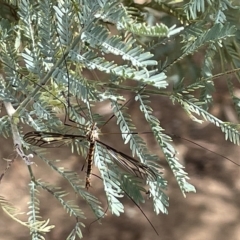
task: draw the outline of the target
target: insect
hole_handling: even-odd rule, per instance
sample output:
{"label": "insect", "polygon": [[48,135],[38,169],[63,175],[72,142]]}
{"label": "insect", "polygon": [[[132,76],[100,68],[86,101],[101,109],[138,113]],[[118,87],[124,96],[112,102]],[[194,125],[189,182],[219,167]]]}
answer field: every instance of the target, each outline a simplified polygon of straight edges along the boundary
{"label": "insect", "polygon": [[156,180],[157,177],[154,171],[149,167],[124,153],[119,151],[108,145],[104,143],[99,140],[98,128],[94,122],[87,131],[85,136],[81,135],[65,134],[33,131],[28,133],[24,135],[24,141],[32,145],[45,148],[60,147],[70,141],[74,141],[75,139],[86,140],[89,142],[89,150],[86,159],[87,165],[86,182],[85,187],[88,189],[91,185],[90,179],[91,179],[92,166],[94,155],[94,151],[96,143],[106,148],[108,152],[115,161],[119,165],[124,169],[137,177],[144,179],[148,177],[152,180]]}

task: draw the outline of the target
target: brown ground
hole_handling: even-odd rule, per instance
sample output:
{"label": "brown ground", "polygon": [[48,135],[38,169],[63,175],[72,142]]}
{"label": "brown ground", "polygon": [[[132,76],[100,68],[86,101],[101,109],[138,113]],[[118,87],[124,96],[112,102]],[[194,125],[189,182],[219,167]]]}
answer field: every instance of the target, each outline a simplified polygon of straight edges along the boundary
{"label": "brown ground", "polygon": [[[143,240],[150,239],[173,240],[240,240],[240,168],[226,160],[199,148],[185,141],[176,138],[175,145],[179,152],[179,158],[186,167],[186,170],[191,178],[190,182],[197,188],[197,194],[191,193],[184,199],[172,175],[167,169],[166,163],[161,159],[162,165],[166,168],[165,176],[169,183],[168,194],[170,198],[169,215],[161,214],[157,216],[153,213],[151,200],[146,200],[146,204],[140,205],[160,235],[157,236],[138,208],[129,199],[124,199],[125,213],[120,217],[113,216],[109,213],[102,221],[101,226],[97,223],[89,224],[95,219],[81,199],[77,199],[88,218],[85,222],[86,227],[83,231],[84,239],[101,240],[127,240],[134,239]],[[174,106],[166,99],[153,96],[152,101],[155,113],[168,133],[174,133],[193,140],[207,148],[234,160],[239,164],[240,149],[229,142],[225,142],[220,130],[210,124],[205,123],[201,125],[192,123],[179,106]],[[29,173],[23,162],[18,159],[7,173],[0,186],[0,193],[19,208],[21,212],[27,212]],[[41,191],[40,204],[43,219],[51,218],[51,224],[56,225],[55,229],[45,236],[47,240],[64,240],[73,227],[74,221],[61,208],[59,203],[55,201],[50,194]],[[20,225],[1,212],[0,225],[0,239],[9,240],[21,240],[30,239],[28,229]],[[216,97],[216,105],[210,111],[225,121],[231,121],[236,118],[228,99],[223,92],[220,97]],[[40,159],[34,158],[37,166],[33,165],[33,169],[37,176],[44,181],[54,182],[57,186],[68,187],[65,182],[51,171]],[[61,164],[68,168],[80,171],[82,164],[76,155],[71,154],[67,148],[51,150],[52,158],[62,159]],[[1,173],[7,163],[2,158],[8,158],[12,152],[12,142],[1,138],[0,159]],[[106,207],[106,201],[102,189],[102,182],[94,177],[92,181],[93,186],[89,191],[101,199]],[[156,153],[161,155],[155,141],[147,139],[150,149]],[[133,116],[137,116],[137,110],[132,103],[130,107],[133,112]],[[109,113],[109,106],[104,106],[100,110]],[[114,143],[114,139],[108,137],[105,143]],[[141,118],[135,118],[140,126]],[[106,131],[110,131],[113,127],[109,125]],[[121,151],[127,151],[127,147],[123,146]],[[84,173],[80,174],[84,179]]]}

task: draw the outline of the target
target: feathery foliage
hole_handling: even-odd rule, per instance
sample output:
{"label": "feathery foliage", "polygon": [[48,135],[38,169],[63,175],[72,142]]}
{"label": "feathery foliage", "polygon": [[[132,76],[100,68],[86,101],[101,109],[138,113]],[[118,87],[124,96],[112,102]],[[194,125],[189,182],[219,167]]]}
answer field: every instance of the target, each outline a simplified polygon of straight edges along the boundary
{"label": "feathery foliage", "polygon": [[[10,103],[16,111],[11,111],[5,106],[9,116],[3,115],[0,119],[0,134],[6,138],[14,135],[13,125],[17,126],[22,146],[13,137],[15,147],[23,146],[36,154],[55,172],[69,183],[75,193],[86,201],[98,220],[105,215],[99,199],[85,189],[84,180],[79,178],[78,174],[56,165],[56,160],[49,159],[41,149],[33,148],[22,141],[24,134],[23,127],[27,125],[38,131],[85,135],[88,126],[96,122],[100,128],[104,126],[103,116],[97,114],[92,110],[97,107],[99,102],[110,102],[116,123],[119,127],[124,143],[129,145],[133,157],[136,156],[140,163],[156,175],[155,180],[148,176],[144,179],[140,179],[121,168],[114,158],[114,153],[103,145],[96,143],[94,157],[94,164],[99,170],[110,211],[118,216],[125,210],[121,201],[124,194],[132,198],[135,203],[144,202],[144,193],[148,191],[156,214],[167,213],[168,199],[166,194],[167,182],[161,172],[159,158],[149,152],[143,139],[135,133],[137,129],[122,95],[122,89],[132,93],[166,160],[169,165],[184,196],[189,192],[194,192],[195,188],[188,181],[188,175],[184,170],[184,166],[179,162],[170,136],[165,133],[161,123],[154,114],[150,99],[150,95],[167,96],[173,103],[177,101],[191,119],[197,122],[208,121],[221,129],[226,138],[235,144],[239,144],[239,128],[237,124],[224,122],[209,113],[208,110],[214,102],[212,96],[215,89],[213,70],[216,62],[220,58],[222,68],[218,77],[225,71],[239,68],[240,54],[238,19],[239,9],[231,0],[208,1],[200,0],[178,1],[170,4],[166,1],[155,0],[142,5],[130,1],[104,0],[68,0],[64,1],[48,0],[39,1],[23,0],[8,2],[4,8],[9,14],[0,13],[0,98],[3,103]],[[67,239],[81,238],[85,212],[81,207],[64,197],[69,193],[61,188],[35,179],[31,164],[28,168],[31,179],[29,194],[29,217],[27,226],[33,239],[45,239],[43,234],[51,229],[47,222],[38,221],[41,214],[38,196],[39,188],[50,193],[62,206],[65,211],[76,219],[76,223]],[[68,142],[73,151],[86,158],[89,143],[76,140]],[[240,98],[234,94],[234,82],[228,77],[226,81],[232,101],[240,117]],[[2,208],[16,221],[14,207],[2,196],[0,202]],[[65,126],[58,113],[63,113],[78,124],[78,129]],[[200,52],[205,56],[200,68],[191,60],[193,55]],[[93,79],[87,78],[86,70],[97,73],[100,77]],[[155,12],[165,12],[160,18]],[[130,84],[129,79],[133,80],[134,86]],[[239,73],[235,72],[239,82]]]}

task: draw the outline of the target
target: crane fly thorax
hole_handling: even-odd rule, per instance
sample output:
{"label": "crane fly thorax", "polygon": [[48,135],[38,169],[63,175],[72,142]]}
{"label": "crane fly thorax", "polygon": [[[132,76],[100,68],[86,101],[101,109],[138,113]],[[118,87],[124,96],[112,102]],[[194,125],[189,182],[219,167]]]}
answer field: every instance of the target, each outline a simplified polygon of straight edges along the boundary
{"label": "crane fly thorax", "polygon": [[87,140],[91,143],[96,142],[94,141],[99,139],[99,130],[95,122],[94,124],[93,124],[89,127],[87,132],[86,135]]}

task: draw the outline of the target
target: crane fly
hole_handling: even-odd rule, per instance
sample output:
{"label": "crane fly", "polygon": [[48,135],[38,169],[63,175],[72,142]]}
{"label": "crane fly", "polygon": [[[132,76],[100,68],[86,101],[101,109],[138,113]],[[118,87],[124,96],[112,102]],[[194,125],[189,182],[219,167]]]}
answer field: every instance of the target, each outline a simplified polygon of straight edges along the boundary
{"label": "crane fly", "polygon": [[45,148],[55,148],[60,147],[68,143],[77,139],[80,140],[85,140],[89,142],[89,148],[88,153],[86,158],[87,166],[86,180],[85,187],[88,189],[91,185],[91,175],[93,162],[94,154],[96,143],[100,145],[105,148],[113,160],[125,170],[129,172],[135,176],[139,178],[144,179],[148,178],[153,181],[157,179],[155,172],[151,168],[146,165],[122,152],[119,151],[108,145],[104,143],[99,140],[99,130],[95,122],[89,128],[85,136],[83,135],[64,134],[47,132],[43,132],[35,131],[27,133],[24,137],[24,141],[32,145]]}

